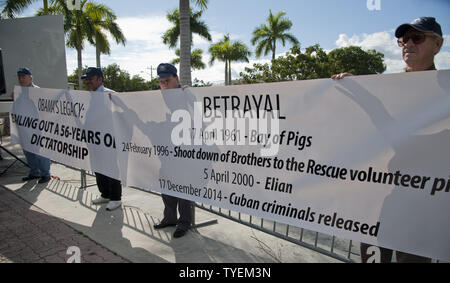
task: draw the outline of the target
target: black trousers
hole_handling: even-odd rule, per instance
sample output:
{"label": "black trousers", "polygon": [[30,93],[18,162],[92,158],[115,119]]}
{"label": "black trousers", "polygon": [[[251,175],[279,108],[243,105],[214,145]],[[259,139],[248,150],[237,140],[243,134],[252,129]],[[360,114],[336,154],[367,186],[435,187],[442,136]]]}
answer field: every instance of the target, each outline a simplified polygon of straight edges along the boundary
{"label": "black trousers", "polygon": [[[407,253],[396,251],[396,257],[398,263],[431,263],[431,259],[424,257]],[[393,250],[380,247],[376,247],[380,249],[380,263],[391,263],[392,260]],[[373,255],[367,253],[368,248],[372,246],[372,245],[361,243],[360,247],[361,249],[361,259],[363,263],[367,263],[367,260]]]}
{"label": "black trousers", "polygon": [[95,173],[97,185],[98,187],[102,197],[110,199],[112,201],[119,201],[121,200],[122,190],[121,181],[112,178],[101,174],[96,172]]}
{"label": "black trousers", "polygon": [[[192,205],[192,201],[187,200],[167,195],[162,194],[162,198],[165,206],[164,211],[164,219],[160,222],[175,224],[181,228],[187,230],[191,226],[192,220],[192,213],[191,209]],[[177,205],[180,216],[177,220]]]}

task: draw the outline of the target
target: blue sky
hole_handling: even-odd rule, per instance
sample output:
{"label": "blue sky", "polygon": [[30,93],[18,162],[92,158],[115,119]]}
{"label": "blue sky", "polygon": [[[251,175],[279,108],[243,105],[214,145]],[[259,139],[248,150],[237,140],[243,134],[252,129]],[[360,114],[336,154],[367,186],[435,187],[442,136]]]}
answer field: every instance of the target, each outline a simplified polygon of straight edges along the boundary
{"label": "blue sky", "polygon": [[[253,52],[255,47],[250,44],[252,31],[258,26],[264,23],[271,9],[273,13],[284,10],[293,24],[291,31],[299,40],[302,48],[318,43],[325,51],[356,44],[364,49],[375,49],[385,54],[388,73],[400,72],[404,67],[399,49],[396,45],[393,33],[397,26],[421,16],[434,16],[441,25],[445,36],[445,45],[435,60],[439,69],[450,69],[450,0],[372,0],[373,4],[377,1],[381,3],[381,10],[368,10],[367,0],[214,0],[209,0],[208,8],[204,13],[202,18],[209,27],[214,42],[220,40],[225,33],[230,33],[232,39],[243,41]],[[149,66],[155,67],[158,63],[174,59],[174,50],[170,50],[162,43],[161,36],[170,26],[164,16],[179,5],[179,0],[156,1],[152,0],[99,0],[95,2],[106,4],[115,11],[120,25],[128,41],[126,47],[113,45],[111,55],[102,55],[102,65],[117,63],[132,74],[139,74],[149,80],[150,76]],[[206,70],[193,72],[193,77],[206,81],[218,83],[223,80],[223,63],[217,62],[212,66],[208,66]],[[233,78],[237,78],[240,71],[256,62],[269,62],[270,56],[257,58],[252,54],[250,63],[232,63]],[[83,65],[95,65],[95,49],[87,44],[83,54]],[[66,48],[68,71],[70,74],[76,66],[76,50]],[[204,49],[204,63],[209,61],[207,50],[211,43],[194,37],[194,48]],[[42,1],[38,1],[24,12],[22,16],[30,16],[42,5]],[[283,48],[280,42],[277,46],[277,54],[282,55],[290,48],[289,44]]]}

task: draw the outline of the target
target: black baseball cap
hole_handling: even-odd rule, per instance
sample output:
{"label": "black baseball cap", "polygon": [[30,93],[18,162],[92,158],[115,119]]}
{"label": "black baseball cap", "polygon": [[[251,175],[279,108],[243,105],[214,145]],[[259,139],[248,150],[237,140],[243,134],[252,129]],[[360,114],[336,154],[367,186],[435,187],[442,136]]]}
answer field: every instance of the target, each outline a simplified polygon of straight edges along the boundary
{"label": "black baseball cap", "polygon": [[81,78],[83,79],[93,77],[93,76],[104,77],[103,73],[101,69],[102,68],[90,67],[86,70],[86,72]]}
{"label": "black baseball cap", "polygon": [[27,68],[19,68],[19,69],[17,72],[18,77],[20,75],[32,75],[31,71]]}
{"label": "black baseball cap", "polygon": [[398,38],[402,37],[406,32],[409,28],[413,28],[419,31],[426,32],[433,32],[437,34],[442,37],[442,30],[440,24],[435,21],[437,20],[433,17],[421,17],[416,19],[412,22],[403,24],[398,27],[395,32],[395,36]]}
{"label": "black baseball cap", "polygon": [[158,65],[157,70],[157,74],[159,78],[166,78],[172,76],[177,76],[177,70],[175,66],[171,64],[167,63],[162,63]]}

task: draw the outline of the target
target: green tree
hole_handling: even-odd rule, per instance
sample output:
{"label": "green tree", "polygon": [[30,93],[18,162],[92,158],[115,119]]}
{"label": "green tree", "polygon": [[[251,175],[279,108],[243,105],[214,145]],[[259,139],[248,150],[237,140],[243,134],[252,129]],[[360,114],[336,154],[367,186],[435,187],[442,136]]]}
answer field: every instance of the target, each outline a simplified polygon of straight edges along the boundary
{"label": "green tree", "polygon": [[[5,17],[14,18],[26,8],[30,5],[39,0],[4,0],[3,3],[4,3],[4,7],[1,13]],[[43,9],[44,15],[48,15],[48,0],[43,0]]]}
{"label": "green tree", "polygon": [[225,62],[225,85],[230,85],[232,80],[231,75],[231,62],[236,61],[242,61],[249,62],[248,58],[251,53],[245,44],[239,41],[231,42],[229,34],[226,34],[222,40],[217,43],[210,46],[209,50],[211,57],[210,64],[212,65],[216,60],[220,61]]}
{"label": "green tree", "polygon": [[[203,50],[199,49],[194,49],[191,54],[191,67],[194,71],[195,70],[205,69],[206,67],[202,60]],[[180,62],[180,49],[176,49],[175,53],[177,57],[171,61],[171,64],[179,64]]]}
{"label": "green tree", "polygon": [[[180,81],[182,85],[192,85],[191,74],[191,61],[190,63],[191,55],[191,42],[190,19],[190,0],[180,0],[179,4],[180,18]],[[207,8],[208,0],[191,0],[198,6],[203,10]]]}
{"label": "green tree", "polygon": [[196,87],[207,87],[212,86],[212,83],[208,82],[204,82],[203,80],[200,80],[196,78],[194,78],[193,85],[191,86]]}
{"label": "green tree", "polygon": [[110,54],[110,45],[105,32],[110,34],[117,44],[121,44],[125,46],[126,41],[125,37],[117,23],[115,22],[117,17],[116,16],[112,9],[102,4],[100,4],[94,9],[87,10],[88,13],[91,13],[90,17],[93,19],[95,29],[93,38],[88,38],[91,44],[93,44],[96,48],[96,61],[97,67],[101,68],[101,54]]}
{"label": "green tree", "polygon": [[[146,81],[146,80],[138,75],[131,76],[126,70],[121,69],[119,65],[115,64],[111,64],[102,69],[104,76],[104,85],[118,92],[126,92],[137,91],[154,90],[159,89],[159,82],[157,78],[150,81]],[[76,68],[73,73],[68,77],[68,81],[72,83],[76,83],[78,79],[78,71]],[[86,86],[83,81],[81,90],[88,90]],[[82,73],[85,73],[87,66],[85,66],[82,71]],[[80,89],[77,86],[76,89]]]}
{"label": "green tree", "polygon": [[[167,14],[166,16],[169,22],[170,22],[174,25],[164,33],[162,37],[163,43],[167,45],[171,48],[175,48],[177,46],[178,40],[180,37],[180,17],[179,10],[175,8],[175,10]],[[202,21],[200,19],[202,15],[203,11],[193,12],[191,8],[190,18],[191,46],[193,45],[192,36],[193,33],[197,34],[201,37],[209,41],[213,40],[212,39],[209,30],[208,26]]]}
{"label": "green tree", "polygon": [[330,77],[332,75],[330,67],[329,59],[325,51],[317,44],[306,48],[305,52],[303,54],[298,45],[294,45],[284,58],[284,55],[272,61],[272,71],[276,76],[278,81],[298,80],[313,79]]}
{"label": "green tree", "polygon": [[254,65],[253,63],[253,68],[245,67],[244,72],[240,72],[240,83],[245,84],[265,83],[272,82],[276,82],[280,81],[280,79],[276,77],[272,71],[272,70],[270,65],[266,63],[266,64],[255,63]]}
{"label": "green tree", "polygon": [[[71,75],[68,75],[68,82],[71,83],[75,84],[75,87],[73,87],[77,90],[88,90],[86,85],[85,85],[83,80],[80,88],[80,86],[78,83],[78,68],[76,68]],[[84,66],[81,71],[83,74],[86,73],[88,66]]]}
{"label": "green tree", "polygon": [[[82,51],[84,48],[84,43],[86,40],[95,45],[98,40],[98,48],[100,52],[109,52],[109,43],[107,44],[106,36],[101,30],[108,30],[114,38],[120,42],[124,42],[124,39],[119,27],[114,23],[115,17],[116,17],[110,8],[102,4],[96,4],[88,0],[81,0],[80,6],[80,10],[69,10],[66,1],[62,0],[54,0],[48,10],[48,12],[52,14],[64,14],[64,30],[66,34],[66,45],[77,50],[78,74],[78,85],[82,85],[81,75],[82,65]],[[38,11],[38,15],[42,15],[43,11]],[[96,63],[100,63],[99,58],[98,58]]]}
{"label": "green tree", "polygon": [[[93,29],[86,35],[86,39],[93,45],[96,47],[96,59],[97,67],[101,67],[101,54],[110,54],[110,45],[105,32],[109,33],[116,42],[117,44],[121,43],[125,45],[126,40],[119,26],[115,21],[117,18],[113,10],[105,5],[101,4],[88,3],[85,7],[84,5],[86,1],[80,2],[82,8],[84,8],[85,17],[89,19],[92,26],[88,28]],[[53,1],[52,4],[48,9],[48,14],[62,14],[68,19],[73,21],[74,12],[75,12],[75,18],[77,15],[76,11],[72,11],[68,10],[64,0]],[[44,15],[43,8],[37,11],[37,15]],[[67,22],[66,20],[65,28],[71,28],[66,26]]]}
{"label": "green tree", "polygon": [[336,49],[327,54],[318,44],[305,48],[305,52],[302,53],[298,45],[294,45],[287,54],[272,61],[272,65],[266,64],[254,64],[252,68],[245,68],[245,72],[240,73],[242,83],[250,84],[254,83],[284,81],[325,78],[329,78],[334,74],[349,71],[356,75],[375,74],[383,73],[387,67],[383,63],[384,55],[374,50],[365,51],[360,48],[354,46]]}
{"label": "green tree", "polygon": [[287,13],[283,11],[279,12],[274,16],[271,10],[267,19],[267,23],[260,26],[256,28],[253,32],[253,36],[251,40],[252,45],[257,44],[255,52],[258,59],[264,51],[264,57],[270,52],[272,52],[272,60],[275,59],[276,49],[276,43],[279,39],[284,47],[287,40],[294,44],[298,44],[299,42],[295,36],[287,32],[292,27],[292,23],[289,19],[283,18]]}
{"label": "green tree", "polygon": [[332,64],[332,74],[335,74],[345,72],[349,72],[355,75],[377,74],[381,74],[386,70],[386,66],[383,62],[384,54],[381,53],[374,50],[363,51],[360,47],[354,46],[347,47],[336,49],[332,51],[328,54],[329,59]]}

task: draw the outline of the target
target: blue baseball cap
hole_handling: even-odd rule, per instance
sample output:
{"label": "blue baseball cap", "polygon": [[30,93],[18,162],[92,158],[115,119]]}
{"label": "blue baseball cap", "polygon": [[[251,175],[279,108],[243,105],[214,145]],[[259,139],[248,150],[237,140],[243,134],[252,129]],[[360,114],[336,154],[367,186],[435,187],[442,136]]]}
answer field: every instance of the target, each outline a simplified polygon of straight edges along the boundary
{"label": "blue baseball cap", "polygon": [[419,31],[426,32],[433,32],[442,37],[442,30],[440,24],[435,21],[437,20],[433,17],[421,17],[416,19],[412,22],[403,24],[398,27],[395,32],[395,36],[398,38],[402,37],[406,32],[409,28],[413,28]]}
{"label": "blue baseball cap", "polygon": [[93,77],[93,76],[104,77],[103,73],[101,69],[102,68],[90,67],[86,70],[86,72],[81,78],[83,79]]}
{"label": "blue baseball cap", "polygon": [[157,74],[159,78],[166,78],[172,76],[177,76],[177,70],[175,66],[171,64],[167,63],[162,63],[158,65],[157,70]]}
{"label": "blue baseball cap", "polygon": [[32,75],[31,71],[27,68],[19,68],[19,69],[17,72],[18,77],[20,75]]}

